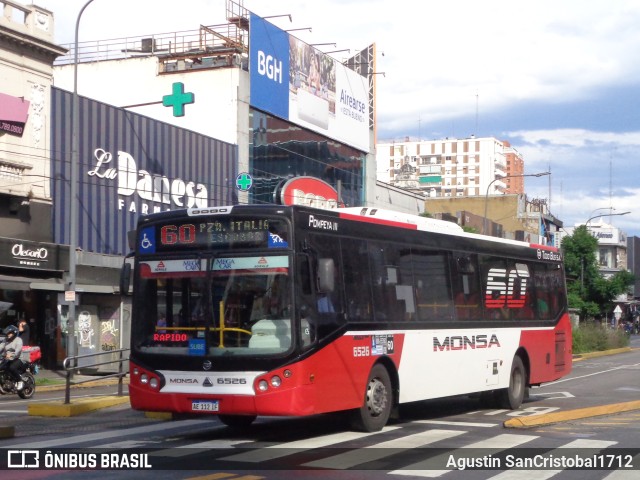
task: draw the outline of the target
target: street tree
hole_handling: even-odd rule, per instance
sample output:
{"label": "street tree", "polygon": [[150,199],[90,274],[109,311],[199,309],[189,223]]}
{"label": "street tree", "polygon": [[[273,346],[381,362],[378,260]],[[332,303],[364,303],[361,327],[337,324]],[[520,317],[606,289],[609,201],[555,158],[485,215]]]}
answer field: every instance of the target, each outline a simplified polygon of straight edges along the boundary
{"label": "street tree", "polygon": [[569,307],[579,309],[581,318],[604,316],[612,310],[615,298],[628,291],[628,287],[633,284],[635,276],[626,270],[619,271],[612,278],[605,278],[599,271],[596,254],[598,247],[598,240],[590,234],[586,226],[582,225],[576,228],[572,235],[563,238],[562,245],[567,283],[567,287]]}

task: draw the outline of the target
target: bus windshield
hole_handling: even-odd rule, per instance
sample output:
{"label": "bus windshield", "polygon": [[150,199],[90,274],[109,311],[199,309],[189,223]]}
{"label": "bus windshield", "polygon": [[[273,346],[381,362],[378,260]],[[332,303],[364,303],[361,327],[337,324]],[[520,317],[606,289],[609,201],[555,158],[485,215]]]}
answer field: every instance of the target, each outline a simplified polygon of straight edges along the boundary
{"label": "bus windshield", "polygon": [[141,352],[191,356],[228,355],[260,355],[286,352],[291,346],[291,292],[288,255],[231,256],[229,257],[152,259],[139,262],[139,294],[143,300],[138,306],[134,349]]}

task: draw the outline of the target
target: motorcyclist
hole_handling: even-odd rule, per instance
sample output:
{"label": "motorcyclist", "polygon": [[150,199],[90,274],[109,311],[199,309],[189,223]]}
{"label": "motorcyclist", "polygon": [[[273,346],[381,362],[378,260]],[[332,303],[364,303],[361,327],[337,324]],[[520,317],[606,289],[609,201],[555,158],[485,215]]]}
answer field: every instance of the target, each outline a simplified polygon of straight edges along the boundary
{"label": "motorcyclist", "polygon": [[0,345],[0,357],[2,360],[1,366],[6,369],[14,380],[17,390],[19,391],[23,389],[24,385],[20,372],[22,365],[20,357],[22,350],[23,343],[21,338],[18,335],[18,328],[13,325],[9,325],[2,331],[6,337]]}

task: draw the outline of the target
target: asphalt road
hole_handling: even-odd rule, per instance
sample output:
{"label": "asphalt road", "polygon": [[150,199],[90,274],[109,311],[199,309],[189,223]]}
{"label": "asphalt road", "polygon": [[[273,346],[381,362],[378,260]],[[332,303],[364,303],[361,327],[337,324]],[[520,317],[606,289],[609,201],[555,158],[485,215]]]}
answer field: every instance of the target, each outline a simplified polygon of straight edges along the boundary
{"label": "asphalt road", "polygon": [[[174,420],[170,421],[147,417],[123,404],[68,418],[32,416],[27,414],[28,403],[15,397],[0,397],[0,425],[11,421],[15,426],[14,437],[0,439],[0,449],[60,452],[62,448],[89,448],[97,455],[107,452],[131,453],[144,452],[153,469],[120,469],[91,471],[92,478],[155,478],[158,474],[187,479],[273,480],[282,478],[383,479],[402,477],[456,479],[461,477],[477,479],[598,479],[617,480],[637,478],[640,460],[637,450],[631,450],[629,460],[635,468],[573,470],[569,468],[538,469],[494,468],[461,471],[445,462],[450,454],[465,455],[475,461],[488,455],[498,457],[506,452],[514,452],[521,457],[536,453],[547,456],[575,450],[580,454],[601,453],[628,447],[636,448],[640,432],[640,406],[630,410],[610,410],[612,405],[632,405],[640,400],[640,349],[623,353],[576,360],[571,374],[557,382],[533,389],[527,400],[518,411],[484,408],[477,399],[464,396],[407,405],[402,410],[402,418],[389,424],[381,433],[365,434],[347,431],[342,415],[327,415],[304,418],[260,418],[250,429],[234,430],[223,426],[214,418]],[[36,479],[86,478],[87,472],[67,467],[63,473],[54,469],[28,471],[17,469],[0,472],[3,478]],[[73,390],[72,403],[89,395],[112,396],[116,391],[114,385]],[[64,397],[64,392],[41,389],[34,401],[60,402]],[[577,418],[570,416],[582,410],[588,413]],[[543,422],[530,425],[526,422],[545,418]],[[640,340],[634,337],[633,346]]]}

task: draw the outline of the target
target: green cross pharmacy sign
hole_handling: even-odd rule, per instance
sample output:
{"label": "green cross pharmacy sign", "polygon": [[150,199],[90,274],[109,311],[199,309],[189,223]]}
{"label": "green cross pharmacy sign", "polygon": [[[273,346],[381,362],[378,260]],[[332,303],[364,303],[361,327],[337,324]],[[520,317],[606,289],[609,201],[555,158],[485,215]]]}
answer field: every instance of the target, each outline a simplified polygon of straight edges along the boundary
{"label": "green cross pharmacy sign", "polygon": [[181,117],[185,115],[185,105],[194,103],[194,94],[189,92],[187,93],[184,92],[184,86],[182,82],[175,82],[172,86],[172,94],[163,96],[162,104],[166,107],[173,107],[173,116],[177,117]]}
{"label": "green cross pharmacy sign", "polygon": [[253,179],[251,175],[247,173],[240,173],[236,178],[236,187],[241,191],[248,191],[252,187],[253,183]]}

